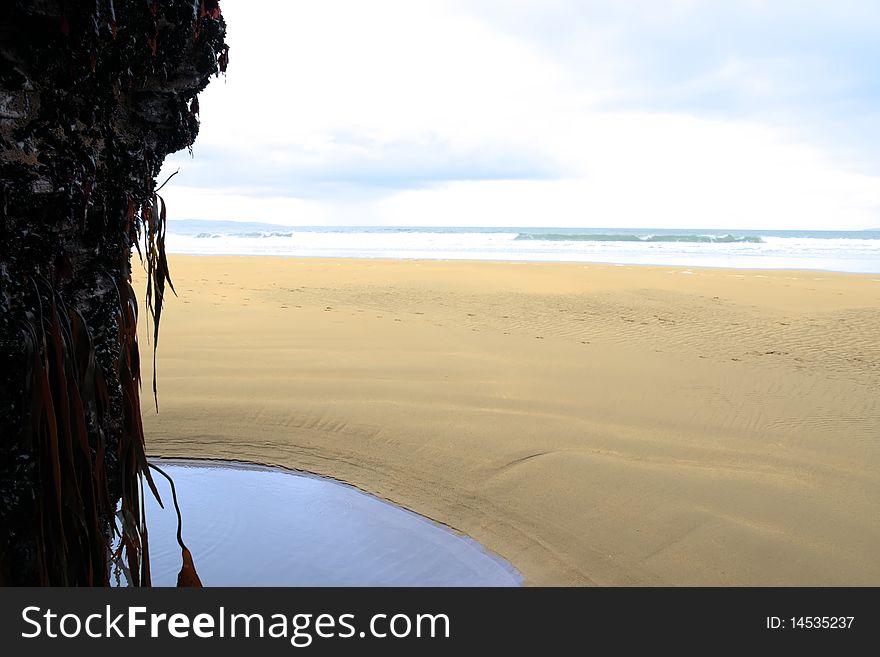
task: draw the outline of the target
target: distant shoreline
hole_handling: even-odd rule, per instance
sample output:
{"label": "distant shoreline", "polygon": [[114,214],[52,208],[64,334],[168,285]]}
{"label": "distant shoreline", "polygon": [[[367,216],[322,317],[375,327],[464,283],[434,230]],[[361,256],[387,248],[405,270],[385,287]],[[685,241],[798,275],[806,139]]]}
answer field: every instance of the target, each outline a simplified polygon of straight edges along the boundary
{"label": "distant shoreline", "polygon": [[258,258],[291,260],[344,261],[411,262],[422,262],[478,264],[479,263],[521,265],[529,264],[536,265],[561,265],[602,266],[609,267],[687,270],[687,269],[724,270],[761,273],[780,273],[785,272],[824,273],[836,275],[874,277],[880,276],[880,266],[877,272],[869,271],[844,271],[824,269],[794,268],[739,267],[704,265],[687,265],[640,263],[623,263],[592,261],[544,260],[488,259],[444,258],[395,258],[376,256],[287,255],[183,253],[175,252],[173,256],[192,258],[241,258],[245,259]]}
{"label": "distant shoreline", "polygon": [[880,273],[880,231],[766,231],[642,229],[521,228],[322,227],[295,227],[256,223],[179,221],[170,223],[166,244],[169,252],[190,255],[239,255],[419,260],[445,260],[511,262],[558,262],[750,269],[837,271],[857,273]]}

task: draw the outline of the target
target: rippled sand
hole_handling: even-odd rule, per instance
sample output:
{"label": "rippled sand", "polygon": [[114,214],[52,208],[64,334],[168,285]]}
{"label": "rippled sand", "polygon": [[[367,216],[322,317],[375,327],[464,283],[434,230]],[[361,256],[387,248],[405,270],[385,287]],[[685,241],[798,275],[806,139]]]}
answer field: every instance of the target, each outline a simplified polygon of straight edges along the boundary
{"label": "rippled sand", "polygon": [[226,458],[284,465],[338,478],[465,532],[510,561],[532,585],[880,585],[880,276],[815,272],[775,272],[569,264],[350,260],[177,256],[169,263],[180,298],[170,298],[163,320],[159,349],[160,415],[155,415],[146,368],[143,405],[149,454]]}

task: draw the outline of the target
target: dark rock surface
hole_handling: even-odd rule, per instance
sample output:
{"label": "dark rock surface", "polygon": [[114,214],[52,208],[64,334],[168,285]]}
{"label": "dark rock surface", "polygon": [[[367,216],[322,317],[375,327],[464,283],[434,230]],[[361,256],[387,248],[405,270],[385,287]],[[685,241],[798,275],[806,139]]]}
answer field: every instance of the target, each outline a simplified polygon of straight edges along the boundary
{"label": "dark rock surface", "polygon": [[141,236],[139,249],[151,276],[149,303],[158,319],[168,274],[164,259],[164,208],[155,179],[167,154],[191,146],[199,130],[197,95],[226,66],[225,25],[216,0],[8,0],[0,4],[0,584],[107,584],[112,564],[124,563],[134,584],[149,584],[145,529],[141,515],[139,474],[145,471],[139,397],[140,364],[135,334],[137,305],[130,284],[132,247]]}

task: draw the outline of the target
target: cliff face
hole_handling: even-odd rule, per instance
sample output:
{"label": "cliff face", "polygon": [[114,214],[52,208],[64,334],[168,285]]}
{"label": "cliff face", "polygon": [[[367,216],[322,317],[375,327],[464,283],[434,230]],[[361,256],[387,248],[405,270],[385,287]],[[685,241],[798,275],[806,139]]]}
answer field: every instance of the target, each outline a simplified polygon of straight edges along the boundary
{"label": "cliff face", "polygon": [[137,306],[130,284],[131,248],[137,243],[151,276],[147,302],[158,321],[168,278],[163,245],[165,212],[155,179],[167,154],[190,146],[198,133],[198,92],[226,66],[225,25],[216,0],[9,0],[0,6],[0,584],[106,584],[113,563],[129,569],[132,584],[149,584],[147,535],[141,512],[139,472],[149,478],[144,455],[139,399],[140,365],[135,333]]}

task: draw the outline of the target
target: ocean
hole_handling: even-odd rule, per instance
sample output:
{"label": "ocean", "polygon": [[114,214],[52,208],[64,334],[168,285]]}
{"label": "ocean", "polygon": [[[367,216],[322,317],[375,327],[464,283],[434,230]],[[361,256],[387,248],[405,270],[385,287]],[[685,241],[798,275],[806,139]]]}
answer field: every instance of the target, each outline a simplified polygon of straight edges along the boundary
{"label": "ocean", "polygon": [[170,253],[209,255],[256,255],[316,257],[416,259],[447,259],[582,262],[763,269],[805,269],[847,272],[880,273],[880,230],[860,231],[799,231],[699,229],[542,228],[366,227],[295,227],[251,222],[172,220],[168,222],[167,249]]}

